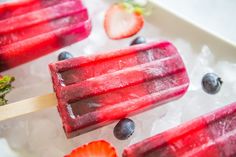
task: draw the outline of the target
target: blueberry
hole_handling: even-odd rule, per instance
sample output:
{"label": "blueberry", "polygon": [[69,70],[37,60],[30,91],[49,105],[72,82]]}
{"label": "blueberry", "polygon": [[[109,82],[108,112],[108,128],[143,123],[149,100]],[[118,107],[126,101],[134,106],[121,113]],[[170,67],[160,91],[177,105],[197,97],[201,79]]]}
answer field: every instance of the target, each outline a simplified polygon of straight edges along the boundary
{"label": "blueberry", "polygon": [[131,43],[130,45],[133,46],[131,45],[143,44],[141,43],[146,43],[146,39],[144,37],[138,36],[140,37],[135,38]]}
{"label": "blueberry", "polygon": [[58,61],[60,61],[68,59],[73,58],[73,55],[71,53],[64,51],[60,53],[58,57]]}
{"label": "blueberry", "polygon": [[217,75],[213,73],[208,73],[206,74],[205,74],[202,80],[202,85],[203,89],[206,93],[213,94],[214,94],[218,93],[223,83],[220,77]]}
{"label": "blueberry", "polygon": [[135,126],[135,122],[134,124],[133,120],[127,118],[123,118],[125,119],[120,120],[114,128],[113,133],[116,138],[120,140],[125,140],[129,138],[134,132]]}

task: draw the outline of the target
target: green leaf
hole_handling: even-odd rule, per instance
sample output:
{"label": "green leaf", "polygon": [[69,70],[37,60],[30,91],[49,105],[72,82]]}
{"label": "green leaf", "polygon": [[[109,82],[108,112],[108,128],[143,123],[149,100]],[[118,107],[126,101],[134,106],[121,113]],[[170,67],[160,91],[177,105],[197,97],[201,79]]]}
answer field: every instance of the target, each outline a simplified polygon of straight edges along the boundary
{"label": "green leaf", "polygon": [[6,88],[0,89],[0,97],[4,97],[5,95],[11,91],[12,87],[11,85],[7,85],[7,86],[4,87]]}
{"label": "green leaf", "polygon": [[14,77],[8,76],[4,76],[0,78],[0,106],[7,104],[7,100],[5,98],[6,94],[9,93],[12,89],[13,88],[11,84],[15,79]]}
{"label": "green leaf", "polygon": [[121,3],[120,3],[128,12],[132,13],[134,12],[141,15],[149,16],[151,14],[152,10],[152,5],[151,7],[150,3],[148,3],[145,5],[141,5],[137,3],[133,0],[121,0]]}
{"label": "green leaf", "polygon": [[8,76],[2,76],[4,77],[0,78],[0,90],[4,88],[8,85],[12,83],[15,79],[14,77]]}
{"label": "green leaf", "polygon": [[7,100],[3,99],[5,98],[0,98],[0,106],[2,106],[7,104]]}

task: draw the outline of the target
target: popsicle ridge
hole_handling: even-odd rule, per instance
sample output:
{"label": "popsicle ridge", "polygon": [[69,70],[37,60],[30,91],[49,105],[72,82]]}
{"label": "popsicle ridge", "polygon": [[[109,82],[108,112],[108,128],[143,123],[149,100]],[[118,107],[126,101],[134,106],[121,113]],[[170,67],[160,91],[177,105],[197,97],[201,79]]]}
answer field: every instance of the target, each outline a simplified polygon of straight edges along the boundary
{"label": "popsicle ridge", "polygon": [[[63,88],[60,93],[60,97],[67,101],[71,101],[81,99],[81,98],[96,95],[101,93],[105,93],[121,88],[138,84],[155,79],[156,79],[168,76],[168,75],[172,75],[179,72],[184,71],[184,65],[183,65],[181,60],[180,60],[179,56],[172,56],[174,57],[163,58],[165,59],[158,60],[128,68],[111,73],[101,75],[96,77],[90,78],[84,81],[78,83],[63,87]],[[169,67],[174,67],[172,68],[167,68]],[[92,91],[90,90],[93,89]]]}
{"label": "popsicle ridge", "polygon": [[5,46],[14,44],[18,42],[25,42],[23,41],[29,39],[42,35],[46,35],[51,32],[54,32],[58,30],[63,28],[68,27],[71,25],[74,25],[84,23],[86,24],[87,22],[86,20],[88,19],[87,10],[83,9],[84,10],[81,10],[80,14],[76,14],[56,19],[50,22],[51,21],[46,21],[40,24],[35,25],[25,28],[17,29],[10,32],[4,33],[3,32],[1,37],[0,35],[0,44],[2,48]]}
{"label": "popsicle ridge", "polygon": [[[75,0],[75,2],[71,1],[72,2],[67,2],[53,6],[49,8],[42,9],[32,12],[15,17],[9,18],[4,20],[0,20],[0,25],[5,25],[8,27],[0,27],[0,45],[1,47],[7,45],[26,39],[40,35],[44,33],[48,33],[50,31],[54,31],[61,28],[75,24],[79,23],[84,22],[89,19],[88,18],[88,14],[86,8],[82,7],[83,6],[78,6],[78,4]],[[81,5],[80,2],[79,5]],[[79,7],[74,7],[77,6]]]}
{"label": "popsicle ridge", "polygon": [[[161,43],[157,45],[156,45],[152,48],[148,49],[148,47],[144,50],[141,46],[136,52],[135,48],[129,50],[129,49],[120,50],[116,52],[112,52],[108,54],[102,54],[97,56],[81,57],[74,61],[72,58],[71,62],[69,66],[64,66],[64,63],[62,62],[57,63],[55,67],[56,69],[55,70],[59,72],[59,74],[62,79],[63,84],[68,85],[88,79],[94,77],[98,76],[103,74],[110,73],[130,67],[146,63],[167,57],[171,55],[174,55],[176,51],[177,50],[172,47],[167,45],[167,43]],[[83,75],[76,75],[79,73],[83,73]],[[92,70],[96,67],[96,71]],[[161,49],[162,46],[166,48]],[[140,52],[138,54],[137,51],[138,51]],[[74,68],[69,68],[72,67]]]}
{"label": "popsicle ridge", "polygon": [[59,4],[66,2],[73,1],[77,1],[77,2],[79,6],[82,5],[82,1],[80,0],[16,0],[18,1],[14,0],[16,1],[1,3],[0,6],[0,20],[2,20],[13,17],[14,15],[14,17],[27,13],[34,12],[34,11],[46,8]]}

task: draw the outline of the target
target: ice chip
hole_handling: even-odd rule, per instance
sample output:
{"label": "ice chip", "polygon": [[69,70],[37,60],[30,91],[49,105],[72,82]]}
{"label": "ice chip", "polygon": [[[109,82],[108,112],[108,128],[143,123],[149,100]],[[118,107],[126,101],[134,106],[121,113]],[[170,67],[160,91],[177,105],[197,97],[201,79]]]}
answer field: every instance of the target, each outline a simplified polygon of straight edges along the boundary
{"label": "ice chip", "polygon": [[217,63],[215,67],[217,72],[219,75],[220,76],[221,76],[223,81],[230,83],[235,83],[236,73],[236,65],[235,63],[231,63],[227,61],[221,61]]}
{"label": "ice chip", "polygon": [[189,75],[190,75],[191,82],[189,90],[193,91],[195,90],[199,90],[203,87],[201,85],[202,77],[207,73],[215,72],[214,71],[212,67],[214,64],[214,57],[211,51],[207,46],[203,46],[201,52],[196,58],[195,63],[193,60],[194,65],[191,71],[189,71]]}
{"label": "ice chip", "polygon": [[10,148],[6,140],[7,139],[1,138],[0,139],[1,156],[4,157],[20,157],[20,155],[19,155]]}
{"label": "ice chip", "polygon": [[[24,121],[19,121],[16,125],[12,125],[11,127],[12,128],[8,130],[8,135],[10,136],[7,136],[7,140],[9,144],[11,147],[12,148],[16,150],[20,150],[26,146],[28,142],[29,135],[29,131],[31,131],[27,128],[29,127],[28,125],[28,121],[26,120],[22,120]],[[22,130],[27,130],[25,131],[20,131]]]}

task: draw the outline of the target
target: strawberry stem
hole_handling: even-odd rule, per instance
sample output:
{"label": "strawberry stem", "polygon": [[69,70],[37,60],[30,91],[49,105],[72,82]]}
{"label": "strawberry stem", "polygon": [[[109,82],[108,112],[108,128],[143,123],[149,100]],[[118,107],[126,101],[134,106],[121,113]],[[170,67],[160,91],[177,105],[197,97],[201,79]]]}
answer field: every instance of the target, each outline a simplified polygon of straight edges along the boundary
{"label": "strawberry stem", "polygon": [[150,3],[144,4],[146,5],[141,5],[134,0],[122,0],[120,4],[129,12],[132,13],[136,13],[140,15],[147,15],[147,16],[151,14],[152,10],[152,9],[149,4]]}
{"label": "strawberry stem", "polygon": [[8,76],[2,76],[4,77],[0,77],[0,106],[7,104],[7,100],[5,98],[6,94],[10,92],[12,89],[13,88],[11,84],[15,79],[14,77]]}

